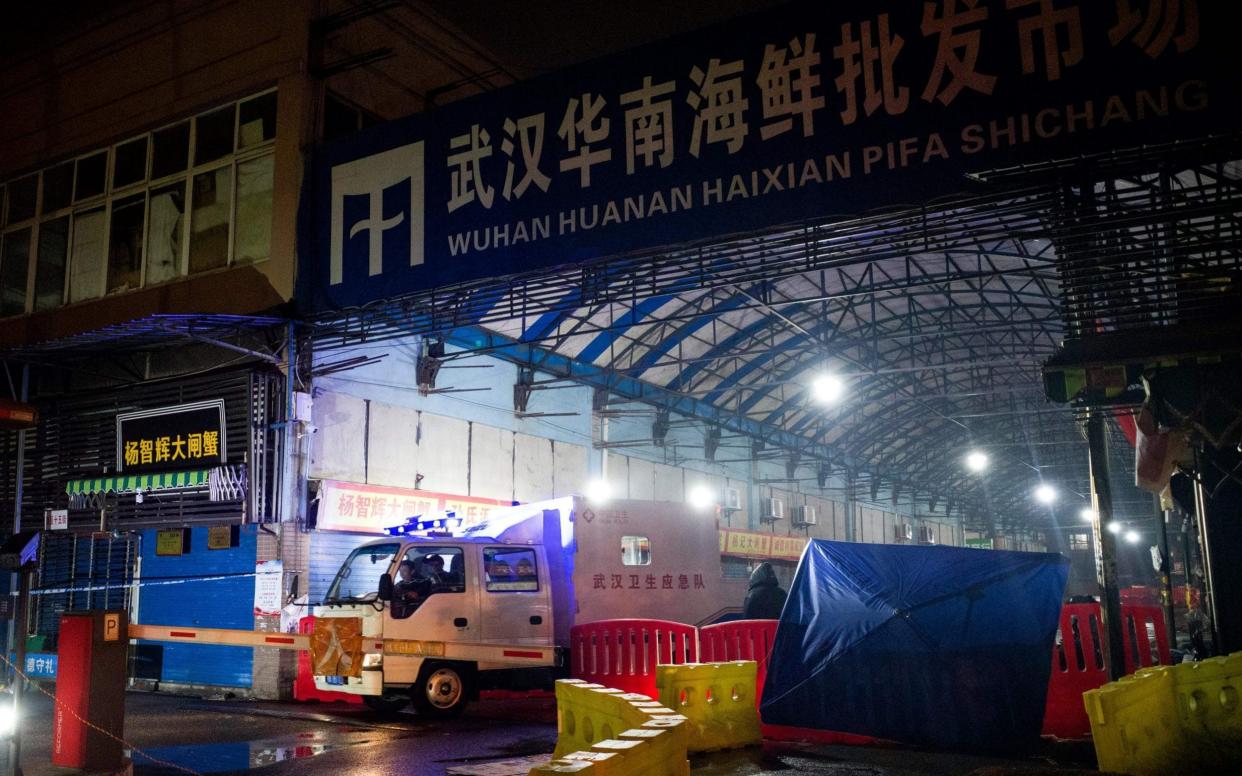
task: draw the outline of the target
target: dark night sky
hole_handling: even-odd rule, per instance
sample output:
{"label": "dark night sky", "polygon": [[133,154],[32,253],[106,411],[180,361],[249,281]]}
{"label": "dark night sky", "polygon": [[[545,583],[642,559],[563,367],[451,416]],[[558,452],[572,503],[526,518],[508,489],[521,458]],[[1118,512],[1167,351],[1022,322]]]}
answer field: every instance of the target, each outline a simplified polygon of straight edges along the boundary
{"label": "dark night sky", "polygon": [[501,61],[527,75],[533,75],[631,48],[646,42],[665,38],[759,9],[781,5],[784,0],[619,0],[613,2],[550,0],[525,0],[513,3],[499,3],[494,0],[427,0],[425,4],[471,35]]}

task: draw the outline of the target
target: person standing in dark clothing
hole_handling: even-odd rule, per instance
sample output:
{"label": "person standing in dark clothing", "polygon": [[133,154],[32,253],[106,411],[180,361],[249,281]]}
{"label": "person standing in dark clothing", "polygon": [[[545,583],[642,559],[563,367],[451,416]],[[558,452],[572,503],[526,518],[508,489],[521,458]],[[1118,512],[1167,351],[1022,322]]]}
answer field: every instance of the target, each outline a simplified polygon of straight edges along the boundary
{"label": "person standing in dark clothing", "polygon": [[751,573],[748,593],[745,600],[743,615],[746,619],[779,619],[783,607],[787,596],[785,591],[780,587],[774,570],[770,563],[764,561]]}

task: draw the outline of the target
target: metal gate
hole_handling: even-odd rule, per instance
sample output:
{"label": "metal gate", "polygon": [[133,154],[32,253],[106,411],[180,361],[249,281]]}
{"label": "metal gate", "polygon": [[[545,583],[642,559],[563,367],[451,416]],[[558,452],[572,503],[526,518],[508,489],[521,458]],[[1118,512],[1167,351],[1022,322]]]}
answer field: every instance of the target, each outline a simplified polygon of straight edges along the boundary
{"label": "metal gate", "polygon": [[92,535],[55,536],[46,534],[40,548],[39,570],[32,585],[34,592],[30,609],[29,632],[47,640],[41,649],[52,650],[59,634],[60,615],[66,611],[96,609],[129,609],[139,542],[137,538],[125,535],[119,537]]}

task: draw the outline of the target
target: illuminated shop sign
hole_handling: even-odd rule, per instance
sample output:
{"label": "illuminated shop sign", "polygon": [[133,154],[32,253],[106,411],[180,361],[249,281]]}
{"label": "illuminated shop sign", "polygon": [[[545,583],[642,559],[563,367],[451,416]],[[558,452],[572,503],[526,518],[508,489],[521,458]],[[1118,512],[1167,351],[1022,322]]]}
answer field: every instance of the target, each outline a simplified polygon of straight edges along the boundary
{"label": "illuminated shop sign", "polygon": [[720,550],[723,555],[760,559],[799,560],[809,540],[807,536],[782,536],[769,533],[743,531],[731,529],[720,529]]}
{"label": "illuminated shop sign", "polygon": [[477,497],[463,496],[411,489],[327,480],[320,483],[315,527],[322,530],[384,533],[387,528],[401,524],[409,518],[417,516],[438,517],[450,512],[461,519],[460,527],[465,528],[484,521],[495,508],[511,506],[514,502]]}
{"label": "illuminated shop sign", "polygon": [[226,433],[224,403],[222,399],[122,414],[117,416],[117,469],[128,474],[194,468],[204,468],[226,462]]}
{"label": "illuminated shop sign", "polygon": [[[856,215],[873,208],[910,205],[970,190],[967,174],[1233,130],[1240,125],[1227,4],[1066,0],[913,1],[863,3],[796,2],[373,127],[318,152],[304,191],[303,292],[317,310],[337,309],[407,292],[818,219]],[[707,257],[700,271],[711,273],[726,259]]]}

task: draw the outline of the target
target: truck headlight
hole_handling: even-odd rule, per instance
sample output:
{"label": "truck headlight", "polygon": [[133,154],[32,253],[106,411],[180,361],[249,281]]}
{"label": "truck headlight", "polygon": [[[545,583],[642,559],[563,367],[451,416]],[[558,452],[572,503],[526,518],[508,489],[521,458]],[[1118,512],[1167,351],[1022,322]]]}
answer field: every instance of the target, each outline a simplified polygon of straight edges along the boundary
{"label": "truck headlight", "polygon": [[382,667],[383,656],[382,653],[368,653],[363,656],[362,669],[373,669]]}
{"label": "truck headlight", "polygon": [[0,694],[0,737],[6,737],[12,734],[16,728],[18,715],[11,696],[4,694]]}

